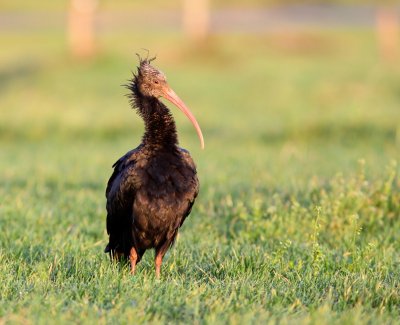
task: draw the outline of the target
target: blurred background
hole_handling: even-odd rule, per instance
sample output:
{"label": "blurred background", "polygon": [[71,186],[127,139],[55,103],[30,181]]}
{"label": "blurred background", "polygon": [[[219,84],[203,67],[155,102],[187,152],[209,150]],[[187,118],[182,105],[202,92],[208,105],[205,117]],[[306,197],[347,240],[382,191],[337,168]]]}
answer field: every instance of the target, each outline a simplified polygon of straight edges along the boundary
{"label": "blurred background", "polygon": [[204,187],[212,190],[202,192],[211,196],[217,191],[243,191],[247,188],[277,186],[301,187],[314,176],[325,179],[339,172],[350,172],[357,168],[359,159],[365,159],[370,172],[378,173],[393,159],[397,159],[400,142],[400,76],[399,7],[393,2],[332,0],[324,3],[275,0],[177,0],[171,1],[85,0],[28,2],[20,0],[2,0],[0,4],[0,132],[1,153],[0,167],[4,184],[10,186],[32,182],[76,183],[101,189],[110,174],[110,166],[121,155],[138,144],[143,130],[142,122],[129,107],[125,88],[121,87],[131,76],[137,65],[136,53],[156,55],[155,65],[165,72],[171,85],[196,115],[205,135],[206,149],[202,152],[191,124],[175,108],[171,108],[177,121],[181,145],[189,149],[197,162]]}
{"label": "blurred background", "polygon": [[[33,324],[47,323],[50,316],[64,323],[193,323],[199,318],[204,323],[316,323],[373,324],[394,323],[399,313],[399,195],[400,109],[400,7],[393,1],[332,0],[328,1],[254,0],[39,0],[0,0],[0,261],[0,323]],[[158,56],[154,64],[166,73],[169,83],[198,119],[205,137],[205,150],[201,150],[194,128],[178,109],[168,104],[175,118],[181,146],[189,150],[197,165],[201,187],[194,209],[181,230],[178,244],[168,255],[163,272],[166,281],[154,282],[153,257],[149,252],[139,266],[138,278],[111,266],[106,255],[102,253],[107,241],[104,191],[115,161],[140,143],[144,123],[129,106],[125,84],[138,64],[136,53],[146,56]]]}

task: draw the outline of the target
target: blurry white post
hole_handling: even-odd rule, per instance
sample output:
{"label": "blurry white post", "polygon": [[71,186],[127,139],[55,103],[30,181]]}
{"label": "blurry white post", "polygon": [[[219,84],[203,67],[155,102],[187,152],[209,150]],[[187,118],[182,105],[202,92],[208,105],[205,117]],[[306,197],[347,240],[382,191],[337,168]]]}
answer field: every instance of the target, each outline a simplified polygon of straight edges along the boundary
{"label": "blurry white post", "polygon": [[377,26],[377,33],[379,50],[381,55],[385,61],[394,61],[398,56],[399,20],[398,15],[394,7],[389,6],[378,9],[377,14],[376,22]]}
{"label": "blurry white post", "polygon": [[183,24],[184,30],[187,36],[192,40],[196,41],[200,41],[204,40],[207,36],[209,32],[210,19],[210,15],[209,0],[184,0],[183,11]]}
{"label": "blurry white post", "polygon": [[94,15],[98,4],[98,0],[71,0],[68,21],[68,37],[71,51],[73,56],[80,58],[86,58],[91,56],[95,53],[94,30]]}

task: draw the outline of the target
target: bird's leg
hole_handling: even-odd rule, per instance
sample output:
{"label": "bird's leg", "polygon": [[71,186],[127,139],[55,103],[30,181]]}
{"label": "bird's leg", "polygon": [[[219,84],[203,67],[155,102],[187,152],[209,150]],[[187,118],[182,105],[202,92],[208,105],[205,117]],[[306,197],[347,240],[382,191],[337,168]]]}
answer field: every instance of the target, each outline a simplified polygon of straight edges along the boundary
{"label": "bird's leg", "polygon": [[170,244],[168,241],[167,243],[163,243],[165,244],[158,248],[156,248],[155,261],[155,274],[157,279],[161,278],[160,277],[161,271],[161,267],[163,259],[167,251],[170,246]]}
{"label": "bird's leg", "polygon": [[138,255],[135,248],[133,246],[130,251],[129,260],[130,258],[131,270],[131,271],[132,276],[135,272],[136,265],[138,257]]}
{"label": "bird's leg", "polygon": [[157,253],[156,252],[155,261],[155,270],[156,278],[158,279],[160,278],[161,268],[163,256],[163,254]]}

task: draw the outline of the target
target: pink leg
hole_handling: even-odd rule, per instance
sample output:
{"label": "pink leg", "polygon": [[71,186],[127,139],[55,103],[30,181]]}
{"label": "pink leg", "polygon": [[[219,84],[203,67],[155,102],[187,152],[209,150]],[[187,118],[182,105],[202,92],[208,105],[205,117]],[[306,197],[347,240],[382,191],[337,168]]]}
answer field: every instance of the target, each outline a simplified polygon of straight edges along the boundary
{"label": "pink leg", "polygon": [[156,247],[155,260],[155,272],[156,278],[160,278],[161,271],[161,267],[163,259],[167,251],[171,245],[171,241],[167,241],[161,246],[157,248]]}
{"label": "pink leg", "polygon": [[135,248],[133,246],[130,251],[130,256],[129,256],[131,267],[131,274],[133,275],[135,272],[136,265],[138,257],[138,255]]}
{"label": "pink leg", "polygon": [[159,251],[157,254],[156,252],[155,263],[155,270],[156,278],[159,279],[160,277],[162,261],[164,254],[161,254]]}

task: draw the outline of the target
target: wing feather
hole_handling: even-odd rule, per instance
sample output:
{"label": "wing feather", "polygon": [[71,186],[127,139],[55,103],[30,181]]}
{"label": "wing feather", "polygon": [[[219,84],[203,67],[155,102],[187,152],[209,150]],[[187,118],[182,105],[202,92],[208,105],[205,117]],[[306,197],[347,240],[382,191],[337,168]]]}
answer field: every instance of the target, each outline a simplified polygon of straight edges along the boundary
{"label": "wing feather", "polygon": [[128,152],[113,165],[114,170],[107,184],[106,193],[107,202],[106,206],[107,210],[106,228],[109,235],[109,242],[105,250],[107,252],[113,252],[117,250],[120,252],[124,252],[131,247],[131,235],[130,228],[132,224],[132,207],[134,202],[136,189],[135,178],[135,166],[140,148],[140,145],[139,147]]}
{"label": "wing feather", "polygon": [[184,213],[180,222],[179,228],[180,227],[181,227],[187,217],[191,212],[194,203],[196,198],[197,198],[199,191],[200,184],[198,179],[197,174],[196,166],[190,154],[187,150],[180,148],[181,153],[183,158],[186,163],[191,169],[193,173],[191,179],[192,187],[191,185],[192,190],[188,193],[186,198],[189,202],[187,209]]}

